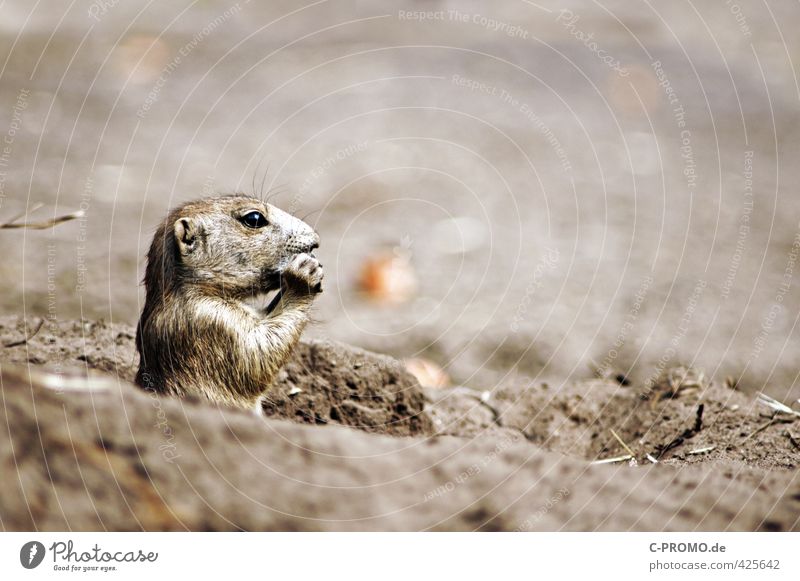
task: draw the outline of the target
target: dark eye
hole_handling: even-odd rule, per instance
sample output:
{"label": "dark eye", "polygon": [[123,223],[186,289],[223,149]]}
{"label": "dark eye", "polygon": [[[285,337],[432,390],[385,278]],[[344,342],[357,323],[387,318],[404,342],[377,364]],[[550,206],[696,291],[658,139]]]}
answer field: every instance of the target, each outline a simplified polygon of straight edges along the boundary
{"label": "dark eye", "polygon": [[240,218],[240,221],[247,227],[255,229],[262,228],[268,225],[267,221],[263,214],[257,211],[251,211]]}

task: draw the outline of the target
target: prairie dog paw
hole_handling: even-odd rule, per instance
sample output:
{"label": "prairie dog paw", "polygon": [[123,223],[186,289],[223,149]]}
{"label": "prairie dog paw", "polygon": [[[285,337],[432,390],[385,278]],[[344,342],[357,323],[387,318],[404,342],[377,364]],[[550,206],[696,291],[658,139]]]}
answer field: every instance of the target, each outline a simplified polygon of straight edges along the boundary
{"label": "prairie dog paw", "polygon": [[313,294],[322,292],[322,282],[324,275],[322,266],[316,258],[306,253],[302,253],[295,256],[283,273],[284,284],[290,289],[300,293]]}

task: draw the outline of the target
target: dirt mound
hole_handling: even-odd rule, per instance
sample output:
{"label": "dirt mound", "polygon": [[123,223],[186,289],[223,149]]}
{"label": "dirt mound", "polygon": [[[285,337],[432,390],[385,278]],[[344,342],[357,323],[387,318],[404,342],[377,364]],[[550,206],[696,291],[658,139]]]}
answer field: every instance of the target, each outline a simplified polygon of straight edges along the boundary
{"label": "dirt mound", "polygon": [[[301,341],[289,362],[281,372],[264,406],[265,415],[316,424],[335,423],[359,428],[368,431],[394,435],[431,434],[432,429],[429,417],[424,412],[425,400],[418,384],[411,374],[395,359],[329,341]],[[109,373],[130,383],[134,380],[138,362],[135,347],[135,329],[127,325],[108,323],[104,321],[45,323],[40,327],[41,319],[25,321],[15,317],[0,318],[0,345],[4,345],[3,360],[10,363],[40,365],[51,371],[90,369]]]}
{"label": "dirt mound", "polygon": [[[690,530],[789,530],[798,528],[800,483],[793,472],[761,473],[761,486],[737,474],[700,466],[677,470],[669,466],[629,467],[596,466],[538,448],[520,437],[438,438],[392,438],[334,426],[307,426],[211,407],[203,403],[159,398],[117,380],[56,379],[51,375],[33,374],[31,383],[26,369],[2,367],[2,412],[9,429],[0,440],[0,461],[17,476],[8,479],[0,499],[0,516],[5,529],[72,530],[363,530],[407,530],[430,529],[465,530]],[[95,391],[75,391],[82,383]]]}
{"label": "dirt mound", "polygon": [[670,383],[666,375],[647,390],[602,380],[571,383],[554,388],[546,384],[505,387],[494,392],[480,392],[462,387],[427,391],[431,413],[438,433],[472,437],[486,433],[521,432],[526,439],[547,449],[590,460],[618,457],[632,452],[638,463],[658,462],[679,465],[721,461],[768,469],[793,469],[800,465],[800,416],[789,414],[782,414],[727,386],[705,381],[695,386]]}
{"label": "dirt mound", "polygon": [[[668,376],[645,390],[601,380],[558,386],[512,386],[481,392],[462,387],[423,393],[397,361],[338,344],[305,342],[283,374],[266,409],[291,421],[213,407],[205,402],[158,397],[126,382],[134,367],[131,328],[99,323],[65,323],[44,327],[34,336],[17,321],[1,320],[0,413],[7,424],[0,437],[0,462],[10,474],[0,496],[0,521],[7,530],[421,530],[800,530],[800,477],[795,469],[800,457],[792,436],[800,432],[792,414],[778,414],[736,391],[686,373]],[[611,431],[635,454],[637,464],[597,465],[589,461],[628,453]],[[60,367],[61,374],[44,373],[44,367]]]}
{"label": "dirt mound", "polygon": [[397,360],[333,342],[325,341],[300,342],[291,360],[281,372],[275,389],[271,391],[263,407],[267,416],[282,417],[315,424],[339,423],[368,431],[394,435],[430,434],[432,430],[430,419],[424,412],[425,400],[417,381]]}
{"label": "dirt mound", "polygon": [[11,363],[42,366],[48,370],[58,372],[71,369],[93,369],[106,372],[132,382],[135,376],[138,365],[135,348],[135,329],[129,325],[113,324],[102,321],[55,321],[42,318],[7,317],[0,317],[0,345],[2,349],[2,360]]}

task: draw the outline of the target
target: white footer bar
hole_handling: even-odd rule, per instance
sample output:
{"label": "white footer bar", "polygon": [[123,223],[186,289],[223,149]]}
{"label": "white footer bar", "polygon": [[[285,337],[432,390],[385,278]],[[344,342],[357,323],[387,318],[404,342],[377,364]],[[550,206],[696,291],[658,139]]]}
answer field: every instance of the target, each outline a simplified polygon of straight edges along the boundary
{"label": "white footer bar", "polygon": [[545,575],[561,576],[613,572],[615,579],[800,579],[800,533],[350,533],[4,533],[0,535],[0,579],[98,578],[109,579],[188,579],[169,575],[201,574],[203,580],[215,575],[238,575],[258,573],[265,579],[392,580],[412,581],[432,579],[538,579]]}

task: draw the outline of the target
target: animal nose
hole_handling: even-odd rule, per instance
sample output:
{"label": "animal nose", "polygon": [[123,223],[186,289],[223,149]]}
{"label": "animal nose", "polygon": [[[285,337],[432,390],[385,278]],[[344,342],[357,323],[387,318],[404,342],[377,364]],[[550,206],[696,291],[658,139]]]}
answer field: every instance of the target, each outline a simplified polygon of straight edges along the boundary
{"label": "animal nose", "polygon": [[315,249],[319,248],[319,241],[320,243],[319,235],[313,232],[312,236],[308,242],[305,252],[310,253]]}
{"label": "animal nose", "polygon": [[319,236],[315,234],[312,236],[296,236],[291,239],[289,243],[289,248],[296,253],[312,253],[315,249],[319,248]]}

